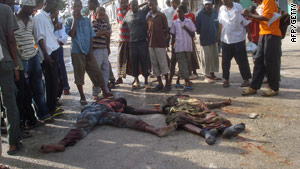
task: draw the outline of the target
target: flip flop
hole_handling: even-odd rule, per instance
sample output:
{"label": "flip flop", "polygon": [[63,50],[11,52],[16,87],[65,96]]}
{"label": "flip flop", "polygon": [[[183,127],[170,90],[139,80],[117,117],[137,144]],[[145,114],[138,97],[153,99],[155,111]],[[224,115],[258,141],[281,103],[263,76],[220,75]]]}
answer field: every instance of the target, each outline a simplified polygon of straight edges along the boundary
{"label": "flip flop", "polygon": [[180,84],[175,84],[175,86],[174,84],[175,88],[184,88],[184,86]]}
{"label": "flip flop", "polygon": [[186,86],[183,90],[183,92],[192,91],[193,90],[191,86]]}
{"label": "flip flop", "polygon": [[80,104],[83,106],[88,104],[89,103],[85,100],[80,100]]}

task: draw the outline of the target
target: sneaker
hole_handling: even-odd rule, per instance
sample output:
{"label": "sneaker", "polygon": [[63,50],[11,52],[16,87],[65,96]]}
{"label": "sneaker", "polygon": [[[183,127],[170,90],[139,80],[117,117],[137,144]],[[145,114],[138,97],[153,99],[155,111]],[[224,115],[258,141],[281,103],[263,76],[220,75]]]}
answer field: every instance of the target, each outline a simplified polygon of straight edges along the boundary
{"label": "sneaker", "polygon": [[250,87],[248,87],[248,88],[244,90],[241,94],[243,96],[247,96],[252,95],[257,93],[257,90],[254,89]]}
{"label": "sneaker", "polygon": [[263,92],[262,95],[262,96],[266,97],[270,97],[275,96],[279,94],[279,91],[275,91],[270,88],[268,90]]}

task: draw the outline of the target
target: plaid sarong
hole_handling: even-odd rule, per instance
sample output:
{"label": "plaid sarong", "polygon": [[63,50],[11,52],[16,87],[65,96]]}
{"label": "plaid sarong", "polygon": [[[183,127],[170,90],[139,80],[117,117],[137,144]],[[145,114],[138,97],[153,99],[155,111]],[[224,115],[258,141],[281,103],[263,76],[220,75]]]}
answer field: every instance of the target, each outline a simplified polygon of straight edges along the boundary
{"label": "plaid sarong", "polygon": [[132,75],[131,70],[130,60],[129,49],[129,43],[127,42],[121,42],[119,43],[118,54],[119,52],[118,59],[118,77],[121,78],[126,78],[126,74],[128,75]]}

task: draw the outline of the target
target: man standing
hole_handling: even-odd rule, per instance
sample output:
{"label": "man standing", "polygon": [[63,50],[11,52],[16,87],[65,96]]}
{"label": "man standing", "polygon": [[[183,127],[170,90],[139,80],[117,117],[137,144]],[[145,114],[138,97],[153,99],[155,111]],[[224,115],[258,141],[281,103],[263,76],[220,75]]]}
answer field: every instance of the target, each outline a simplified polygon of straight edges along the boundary
{"label": "man standing", "polygon": [[[167,40],[169,35],[168,31],[169,29],[166,16],[164,14],[157,10],[157,0],[150,0],[149,5],[152,11],[148,17],[147,21],[148,25],[148,30],[149,50],[151,63],[153,71],[153,73],[157,78],[159,84],[154,88],[150,91],[156,92],[162,90],[165,92],[171,91],[171,87],[169,82],[168,73],[169,69],[168,68],[168,63],[166,55],[166,38]],[[162,82],[161,75],[164,75],[166,80],[165,87]]]}
{"label": "man standing", "polygon": [[20,142],[21,139],[20,124],[19,112],[17,107],[16,98],[17,89],[15,85],[14,80],[19,80],[18,67],[16,56],[16,42],[14,34],[14,31],[18,29],[18,25],[11,9],[6,5],[0,3],[0,42],[2,50],[2,53],[4,57],[0,62],[0,86],[2,98],[2,102],[4,109],[5,107],[7,121],[8,131],[8,136],[9,150],[6,152],[10,155],[15,154],[23,146]]}
{"label": "man standing", "polygon": [[[69,95],[70,93],[70,86],[69,86],[67,73],[64,60],[64,50],[63,46],[67,43],[68,36],[65,31],[65,27],[62,23],[62,21],[58,16],[59,11],[57,10],[56,9],[55,16],[55,21],[57,24],[57,25],[61,26],[61,29],[56,30],[54,33],[57,38],[58,43],[60,46],[60,47],[57,51],[58,58],[59,62],[60,72],[60,78],[61,82],[60,82],[62,89],[59,90],[59,92],[64,92],[64,95]],[[57,94],[60,96],[62,93]]]}
{"label": "man standing", "polygon": [[143,9],[139,9],[138,1],[136,0],[131,0],[130,4],[131,10],[127,14],[123,21],[123,25],[128,25],[129,30],[130,34],[130,56],[133,76],[135,81],[132,86],[133,89],[137,89],[140,88],[139,79],[138,80],[139,72],[139,65],[141,66],[142,72],[143,77],[144,75],[145,83],[145,89],[147,90],[151,88],[148,84],[149,68],[150,67],[149,62],[148,44],[147,41],[147,25],[146,16],[150,10],[149,6],[144,7]]}
{"label": "man standing", "polygon": [[243,11],[243,15],[244,15],[259,21],[260,30],[260,34],[259,38],[258,45],[254,67],[253,78],[249,88],[248,88],[242,92],[242,96],[251,95],[257,93],[257,90],[261,87],[265,74],[267,77],[269,86],[268,90],[263,92],[261,96],[273,96],[278,95],[279,91],[280,71],[281,42],[281,32],[279,26],[279,18],[270,23],[270,20],[278,10],[276,4],[274,0],[258,0],[259,5],[257,9],[258,14],[250,14],[248,10]]}
{"label": "man standing", "polygon": [[117,21],[119,25],[119,47],[118,52],[119,50],[118,61],[118,78],[116,82],[116,84],[120,84],[124,82],[123,81],[122,78],[126,78],[126,73],[127,75],[129,71],[131,72],[129,65],[130,65],[129,47],[130,35],[129,29],[127,25],[123,25],[123,20],[130,9],[128,2],[128,0],[121,0],[119,1],[120,5],[120,8],[117,9]]}
{"label": "man standing", "polygon": [[74,69],[75,84],[77,85],[78,90],[80,94],[80,101],[81,105],[86,105],[87,103],[85,96],[83,91],[84,77],[85,72],[87,72],[94,86],[94,89],[97,89],[99,91],[93,90],[93,99],[97,99],[101,87],[104,97],[107,97],[107,94],[103,79],[102,74],[98,67],[97,63],[93,55],[93,49],[92,40],[94,36],[95,38],[95,33],[92,28],[90,21],[87,17],[83,17],[80,12],[82,8],[82,4],[80,0],[75,0],[72,5],[73,13],[73,18],[69,18],[66,23],[66,33],[72,38],[72,42],[71,51],[72,62]]}
{"label": "man standing", "polygon": [[205,76],[205,81],[209,83],[212,83],[216,77],[214,73],[219,71],[219,60],[218,56],[217,37],[217,27],[218,22],[216,22],[216,21],[218,17],[217,13],[212,9],[212,0],[205,0],[203,1],[204,7],[198,14],[196,18],[196,24],[197,32],[200,36],[200,43],[203,52],[201,62],[202,60],[202,69],[203,73]]}
{"label": "man standing", "polygon": [[16,41],[18,48],[19,53],[23,63],[26,82],[31,90],[26,92],[31,92],[36,106],[36,114],[39,120],[42,120],[46,122],[51,121],[50,117],[49,110],[46,103],[42,79],[42,70],[39,58],[37,54],[37,50],[34,47],[34,39],[33,34],[34,24],[33,19],[31,16],[35,8],[35,1],[31,0],[23,0],[19,2],[22,6],[19,11],[16,15],[17,22],[19,26],[19,29],[15,31]]}
{"label": "man standing", "polygon": [[229,82],[231,59],[234,57],[239,67],[240,72],[244,81],[241,85],[241,87],[247,87],[249,84],[249,80],[251,76],[250,68],[246,51],[245,43],[246,35],[246,28],[248,29],[247,25],[251,22],[247,21],[241,14],[243,9],[241,5],[230,0],[222,0],[224,5],[222,5],[219,11],[219,21],[218,40],[221,40],[222,44],[222,61],[223,77],[225,80],[223,83],[223,87],[229,87],[230,83]]}
{"label": "man standing", "polygon": [[[173,17],[176,11],[177,7],[176,3],[177,2],[173,3],[174,0],[172,2],[172,7],[171,4],[170,0],[167,0],[166,3],[168,7],[162,10],[162,11],[165,15],[167,19],[169,30],[168,29],[168,33],[171,28],[172,26]],[[166,42],[167,44],[167,48],[169,48],[170,42],[170,35]],[[179,5],[179,0],[178,3]]]}
{"label": "man standing", "polygon": [[54,13],[58,5],[58,0],[46,0],[43,9],[38,12],[34,17],[34,32],[35,42],[38,44],[39,54],[43,61],[42,66],[43,72],[45,77],[47,102],[48,107],[51,112],[55,112],[56,108],[58,89],[58,58],[56,50],[60,47],[54,34],[54,27],[49,13]]}

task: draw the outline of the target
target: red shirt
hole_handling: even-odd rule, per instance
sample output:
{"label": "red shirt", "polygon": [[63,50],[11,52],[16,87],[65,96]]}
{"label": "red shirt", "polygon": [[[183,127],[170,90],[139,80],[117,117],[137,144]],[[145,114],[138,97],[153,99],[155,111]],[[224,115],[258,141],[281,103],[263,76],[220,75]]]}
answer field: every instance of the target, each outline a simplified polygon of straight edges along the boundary
{"label": "red shirt", "polygon": [[129,42],[130,40],[130,34],[128,26],[126,26],[122,25],[124,17],[125,17],[127,13],[130,9],[129,5],[125,10],[122,10],[122,8],[118,8],[116,12],[117,14],[117,21],[119,25],[119,31],[120,29],[119,38],[119,42]]}
{"label": "red shirt", "polygon": [[259,26],[259,22],[255,21],[256,20],[251,19],[252,21],[249,25],[249,27],[251,35],[251,41],[255,43],[258,43],[259,37],[259,33],[260,31]]}
{"label": "red shirt", "polygon": [[[185,18],[191,19],[195,25],[196,22],[194,13],[190,12],[190,13],[185,14]],[[177,13],[175,13],[173,19],[173,21],[177,19],[178,19]]]}

